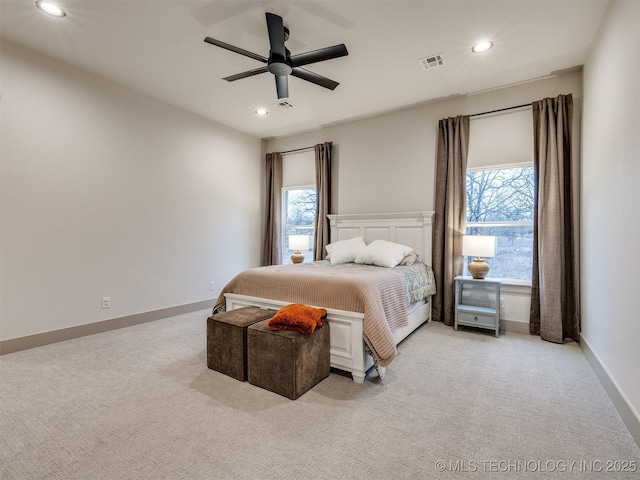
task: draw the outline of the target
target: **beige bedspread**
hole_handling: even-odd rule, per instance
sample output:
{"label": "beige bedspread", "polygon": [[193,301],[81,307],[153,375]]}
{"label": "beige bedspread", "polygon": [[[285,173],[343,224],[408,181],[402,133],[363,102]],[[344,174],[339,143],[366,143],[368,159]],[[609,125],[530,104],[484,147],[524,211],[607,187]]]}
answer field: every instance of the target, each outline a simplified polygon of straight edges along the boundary
{"label": "beige bedspread", "polygon": [[250,269],[239,274],[225,286],[218,299],[215,309],[225,304],[224,293],[233,293],[270,299],[363,313],[364,317],[363,325],[364,339],[380,366],[387,366],[395,357],[397,353],[392,331],[407,324],[405,289],[401,275],[390,269],[367,270],[318,268],[314,265],[279,265]]}

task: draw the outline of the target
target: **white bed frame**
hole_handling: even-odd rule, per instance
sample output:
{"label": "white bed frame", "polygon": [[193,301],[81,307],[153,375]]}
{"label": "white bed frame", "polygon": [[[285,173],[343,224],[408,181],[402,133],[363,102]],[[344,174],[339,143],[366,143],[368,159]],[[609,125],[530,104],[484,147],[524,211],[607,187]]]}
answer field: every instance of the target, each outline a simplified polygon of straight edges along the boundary
{"label": "white bed frame", "polygon": [[[412,247],[418,253],[420,261],[431,264],[432,240],[432,222],[433,212],[429,211],[414,212],[379,214],[357,214],[327,215],[330,221],[332,242],[363,236],[367,243],[377,239],[387,240]],[[366,353],[363,338],[363,313],[340,310],[327,309],[327,319],[330,325],[330,363],[332,367],[349,372],[356,383],[363,383],[367,372],[374,364],[372,357]],[[264,309],[277,310],[291,302],[287,302],[228,293],[225,295],[227,311],[248,306],[257,306]],[[409,315],[409,324],[394,331],[394,338],[397,345],[418,327],[431,319],[431,302],[429,301]],[[384,369],[378,368],[379,376],[384,376]]]}

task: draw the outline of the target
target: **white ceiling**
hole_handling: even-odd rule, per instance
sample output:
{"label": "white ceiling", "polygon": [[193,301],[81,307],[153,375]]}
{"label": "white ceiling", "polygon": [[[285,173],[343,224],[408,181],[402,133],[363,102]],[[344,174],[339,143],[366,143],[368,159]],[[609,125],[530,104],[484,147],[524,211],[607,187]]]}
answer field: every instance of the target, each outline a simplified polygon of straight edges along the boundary
{"label": "white ceiling", "polygon": [[[35,0],[0,0],[1,37],[25,46],[155,98],[261,138],[291,134],[457,94],[466,94],[533,79],[584,64],[608,2],[591,0],[429,1],[424,0],[292,1],[211,0],[207,1],[131,0],[61,0],[57,1],[68,13],[63,20],[47,16],[35,8]],[[269,48],[264,12],[271,12],[282,16],[291,33],[287,46],[293,55],[343,42],[350,55],[304,67],[341,83],[334,92],[290,76],[289,85],[291,109],[276,109],[275,81],[269,72],[229,83],[223,77],[263,66],[260,62],[203,42],[206,35],[267,57]],[[424,72],[417,59],[441,52],[447,65]],[[489,37],[496,45],[490,52],[481,55],[470,53],[472,43]],[[253,115],[258,106],[268,107],[271,114],[262,118]]]}

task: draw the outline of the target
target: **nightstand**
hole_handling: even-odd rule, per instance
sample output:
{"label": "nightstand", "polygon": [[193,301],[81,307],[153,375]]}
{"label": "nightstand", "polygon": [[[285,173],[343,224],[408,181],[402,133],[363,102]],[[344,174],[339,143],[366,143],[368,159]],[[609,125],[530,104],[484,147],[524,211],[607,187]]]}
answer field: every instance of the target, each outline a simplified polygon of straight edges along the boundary
{"label": "nightstand", "polygon": [[[488,329],[495,331],[495,336],[499,337],[500,321],[500,299],[501,279],[494,278],[476,279],[466,276],[459,276],[455,278],[455,318],[454,329],[457,330],[459,325],[470,326]],[[483,297],[483,303],[487,306],[480,306],[463,302],[469,301],[463,298],[463,288],[465,284],[469,285],[473,290],[479,292]]]}

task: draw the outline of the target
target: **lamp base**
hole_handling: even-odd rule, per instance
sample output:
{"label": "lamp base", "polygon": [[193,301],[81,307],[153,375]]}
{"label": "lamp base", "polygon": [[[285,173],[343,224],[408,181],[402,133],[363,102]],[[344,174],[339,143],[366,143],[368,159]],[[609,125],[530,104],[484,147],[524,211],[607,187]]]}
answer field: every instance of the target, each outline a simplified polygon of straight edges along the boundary
{"label": "lamp base", "polygon": [[484,279],[490,269],[489,265],[485,261],[479,257],[476,257],[473,261],[468,264],[468,269],[474,279]]}
{"label": "lamp base", "polygon": [[302,251],[296,251],[291,255],[291,259],[294,264],[296,264],[303,263],[304,259],[304,255],[300,252]]}

